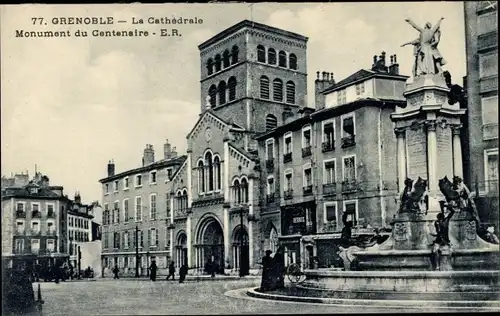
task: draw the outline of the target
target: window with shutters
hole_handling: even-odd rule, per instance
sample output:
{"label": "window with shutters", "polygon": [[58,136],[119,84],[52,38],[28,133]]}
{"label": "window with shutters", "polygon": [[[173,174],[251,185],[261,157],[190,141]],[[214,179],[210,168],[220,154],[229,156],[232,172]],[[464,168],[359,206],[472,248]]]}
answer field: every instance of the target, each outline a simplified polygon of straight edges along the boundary
{"label": "window with shutters", "polygon": [[281,79],[274,79],[273,82],[273,100],[276,101],[282,102],[283,100],[283,83]]}
{"label": "window with shutters", "polygon": [[285,181],[284,190],[287,191],[292,191],[293,189],[292,177],[293,175],[293,170],[289,169],[287,170],[285,170]]}
{"label": "window with shutters", "polygon": [[343,202],[344,206],[344,214],[346,222],[352,222],[353,226],[356,226],[358,222],[358,205],[357,200],[354,200],[350,201],[345,201]]}
{"label": "window with shutters", "polygon": [[229,101],[234,101],[236,98],[236,88],[237,82],[235,77],[230,77],[230,79],[228,81],[228,87],[229,97]]}
{"label": "window with shutters", "polygon": [[230,66],[230,55],[229,50],[225,50],[223,54],[223,67],[226,68]]}
{"label": "window with shutters", "polygon": [[114,248],[119,248],[120,246],[120,234],[118,232],[114,232],[113,238],[114,242]]}
{"label": "window with shutters", "polygon": [[270,175],[267,179],[267,194],[270,195],[274,194],[275,193],[275,189],[274,176]]}
{"label": "window with shutters", "polygon": [[266,61],[266,56],[265,47],[261,45],[258,45],[257,48],[257,61],[265,63]]}
{"label": "window with shutters", "polygon": [[156,220],[157,214],[157,209],[156,194],[154,193],[150,195],[150,220]]}
{"label": "window with shutters", "polygon": [[218,86],[219,106],[220,105],[224,105],[226,102],[226,83],[223,81],[221,81]]}
{"label": "window with shutters", "polygon": [[166,193],[166,208],[167,218],[170,219],[171,215],[171,195],[170,193]]}
{"label": "window with shutters", "polygon": [[287,65],[287,59],[286,52],[282,51],[280,51],[279,54],[279,67],[285,67],[286,69]]}
{"label": "window with shutters", "polygon": [[157,245],[157,229],[155,228],[151,228],[149,232],[149,243],[148,241],[149,246],[154,247],[158,246]]}
{"label": "window with shutters", "polygon": [[482,124],[483,134],[483,140],[496,139],[498,138],[498,96],[494,96],[488,97],[481,98]]}
{"label": "window with shutters", "polygon": [[126,231],[124,233],[124,248],[127,249],[129,248],[129,233],[130,232]]}
{"label": "window with shutters", "polygon": [[332,223],[334,227],[336,226],[337,218],[338,218],[337,207],[337,202],[325,202],[324,207],[324,219],[325,223]]}
{"label": "window with shutters", "polygon": [[277,120],[276,116],[272,115],[273,114],[268,114],[266,117],[266,131],[268,131],[276,128],[278,124],[278,120]]}
{"label": "window with shutters", "polygon": [[141,196],[137,196],[135,199],[135,221],[137,222],[142,221],[142,198]]}
{"label": "window with shutters", "polygon": [[337,91],[337,105],[341,105],[346,103],[346,89],[341,90]]}
{"label": "window with shutters", "polygon": [[485,166],[485,178],[486,182],[485,188],[487,192],[495,193],[498,197],[499,188],[498,183],[498,148],[493,149],[488,149],[484,151],[486,165]]}
{"label": "window with shutters", "polygon": [[323,184],[332,184],[336,182],[335,166],[336,162],[334,158],[330,160],[325,160],[324,163],[324,169]]}
{"label": "window with shutters", "polygon": [[275,49],[271,48],[269,48],[268,51],[268,64],[275,65],[276,63],[276,53]]}
{"label": "window with shutters", "polygon": [[125,177],[123,181],[124,181],[123,190],[128,190],[129,188],[129,177]]}
{"label": "window with shutters", "polygon": [[355,145],[355,136],[356,132],[355,125],[355,120],[354,113],[349,113],[351,114],[344,115],[341,117],[342,125],[342,147],[347,147]]}
{"label": "window with shutters", "polygon": [[290,81],[288,81],[286,85],[286,102],[291,104],[295,104],[295,86],[294,82]]}
{"label": "window with shutters", "polygon": [[114,204],[114,213],[115,211],[114,219],[114,223],[119,223],[120,221],[120,216],[119,201],[115,201]]}
{"label": "window with shutters", "polygon": [[139,247],[143,248],[141,247],[143,247],[144,237],[144,233],[141,229],[141,231],[139,231]]}
{"label": "window with shutters", "polygon": [[129,215],[130,217],[129,210],[129,199],[124,199],[123,202],[124,219],[124,222],[128,222],[129,220]]}
{"label": "window with shutters", "polygon": [[303,166],[303,186],[304,188],[312,186],[312,175],[311,164],[309,163]]}
{"label": "window with shutters", "polygon": [[289,60],[289,68],[293,70],[297,70],[297,59],[296,55],[292,53],[291,55],[290,53]]}
{"label": "window with shutters", "polygon": [[284,154],[291,154],[292,152],[292,134],[293,133],[289,132],[284,135]]}
{"label": "window with shutters", "polygon": [[266,140],[266,160],[273,160],[274,158],[274,139],[271,138]]}
{"label": "window with shutters", "polygon": [[209,89],[209,102],[211,107],[216,107],[216,103],[217,87],[215,85],[211,85],[211,87]]}
{"label": "window with shutters", "polygon": [[479,70],[480,78],[484,78],[493,76],[498,75],[498,52],[493,52],[495,53],[483,54],[479,55]]}
{"label": "window with shutters", "polygon": [[260,81],[260,98],[265,99],[269,99],[270,95],[269,90],[269,81],[268,77],[264,76],[261,76]]}
{"label": "window with shutters", "polygon": [[356,162],[356,155],[351,155],[353,156],[349,156],[343,157],[343,181],[348,182],[352,182],[356,180],[356,170],[355,166]]}

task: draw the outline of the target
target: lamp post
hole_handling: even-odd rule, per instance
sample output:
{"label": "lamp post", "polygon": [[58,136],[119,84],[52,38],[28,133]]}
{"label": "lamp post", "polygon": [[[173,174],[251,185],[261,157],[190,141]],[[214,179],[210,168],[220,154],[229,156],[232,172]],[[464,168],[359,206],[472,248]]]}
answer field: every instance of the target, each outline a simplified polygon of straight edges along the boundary
{"label": "lamp post", "polygon": [[82,278],[81,277],[81,272],[80,274],[81,268],[81,249],[79,245],[78,248],[78,279]]}
{"label": "lamp post", "polygon": [[243,252],[243,241],[244,243],[243,236],[243,214],[244,208],[242,207],[240,207],[240,251],[239,258],[240,256],[239,265],[239,276],[242,277],[244,276],[244,271],[242,270]]}
{"label": "lamp post", "polygon": [[147,277],[149,277],[149,258],[150,254],[149,251],[147,251],[146,256],[146,267]]}
{"label": "lamp post", "polygon": [[135,277],[139,277],[139,239],[138,241],[139,232],[138,225],[136,225],[135,233],[135,237],[136,255],[136,262]]}

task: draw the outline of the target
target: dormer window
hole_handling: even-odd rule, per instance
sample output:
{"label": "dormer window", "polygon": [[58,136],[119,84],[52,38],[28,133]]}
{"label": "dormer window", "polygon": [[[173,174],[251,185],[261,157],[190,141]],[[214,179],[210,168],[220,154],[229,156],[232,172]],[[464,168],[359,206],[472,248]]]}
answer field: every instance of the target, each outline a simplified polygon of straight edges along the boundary
{"label": "dormer window", "polygon": [[346,91],[344,88],[343,90],[339,90],[337,93],[337,104],[340,105],[345,104],[347,102],[346,99]]}

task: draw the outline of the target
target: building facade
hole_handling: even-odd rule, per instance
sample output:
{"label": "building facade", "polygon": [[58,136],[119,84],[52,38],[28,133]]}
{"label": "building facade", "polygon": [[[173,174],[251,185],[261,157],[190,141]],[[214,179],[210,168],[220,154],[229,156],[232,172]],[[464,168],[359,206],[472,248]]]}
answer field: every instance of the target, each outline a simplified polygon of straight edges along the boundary
{"label": "building facade", "polygon": [[58,186],[50,186],[48,177],[37,173],[34,179],[24,186],[2,187],[2,257],[3,263],[10,267],[31,269],[38,265],[45,271],[51,266],[60,265],[68,259],[66,240],[66,230],[65,226],[67,199],[63,194],[63,188]]}
{"label": "building facade", "polygon": [[92,241],[92,221],[93,217],[90,213],[90,206],[88,205],[82,204],[80,194],[76,193],[73,201],[69,200],[68,203],[67,220],[68,242],[68,246],[70,257],[70,263],[76,269],[82,270],[88,267],[81,267],[82,254],[78,250],[85,244]]}
{"label": "building facade", "polygon": [[116,265],[120,270],[120,274],[135,276],[137,262],[139,275],[146,275],[151,261],[155,260],[159,268],[159,273],[166,273],[168,264],[171,259],[171,242],[169,230],[170,220],[172,187],[173,179],[185,163],[187,156],[177,156],[177,153],[168,142],[164,145],[164,158],[155,162],[153,145],[147,145],[144,151],[142,167],[115,174],[115,163],[110,161],[108,165],[108,174],[106,178],[100,180],[103,188],[102,264],[103,275],[109,275]]}
{"label": "building facade", "polygon": [[467,107],[467,127],[466,125],[468,143],[464,149],[465,179],[472,191],[476,192],[477,198],[476,202],[481,220],[486,224],[496,226],[497,233],[499,228],[498,201],[498,38],[498,3],[487,1],[473,1],[464,3],[467,67],[467,75],[466,86],[468,102]]}
{"label": "building facade", "polygon": [[372,228],[390,228],[390,222],[397,209],[398,193],[395,136],[390,114],[394,112],[396,106],[405,106],[404,92],[407,76],[400,76],[395,54],[386,65],[385,53],[374,57],[374,63],[370,70],[363,69],[337,83],[329,72],[317,73],[316,88],[316,109],[307,108],[284,124],[259,136],[259,154],[261,170],[260,184],[261,192],[261,223],[271,232],[265,235],[265,241],[270,249],[276,248],[277,241],[285,247],[287,264],[295,262],[302,263],[311,267],[316,256],[320,267],[331,267],[336,260],[332,246],[339,237],[345,221],[353,221],[354,234],[373,234]]}

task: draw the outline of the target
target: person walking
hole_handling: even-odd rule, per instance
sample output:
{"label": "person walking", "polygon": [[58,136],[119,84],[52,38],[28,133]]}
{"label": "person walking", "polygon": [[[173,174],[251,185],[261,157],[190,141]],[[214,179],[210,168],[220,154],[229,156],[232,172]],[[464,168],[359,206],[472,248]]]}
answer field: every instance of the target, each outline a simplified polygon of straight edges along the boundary
{"label": "person walking", "polygon": [[152,281],[156,281],[157,266],[155,260],[152,260],[152,262],[149,268],[150,270],[150,278]]}
{"label": "person walking", "polygon": [[168,268],[169,272],[168,276],[167,276],[166,280],[169,280],[170,276],[172,276],[172,280],[175,280],[175,265],[174,261],[171,261]]}
{"label": "person walking", "polygon": [[118,276],[119,271],[118,266],[116,266],[113,268],[114,278],[115,279],[119,279],[119,274]]}
{"label": "person walking", "polygon": [[179,283],[183,283],[187,274],[188,270],[188,268],[186,264],[183,264],[180,269],[179,274]]}
{"label": "person walking", "polygon": [[272,251],[270,250],[266,250],[265,254],[266,254],[262,259],[262,263],[261,263],[263,267],[262,270],[262,277],[260,289],[263,292],[267,291],[270,287],[270,270],[272,263],[273,258],[271,257]]}

